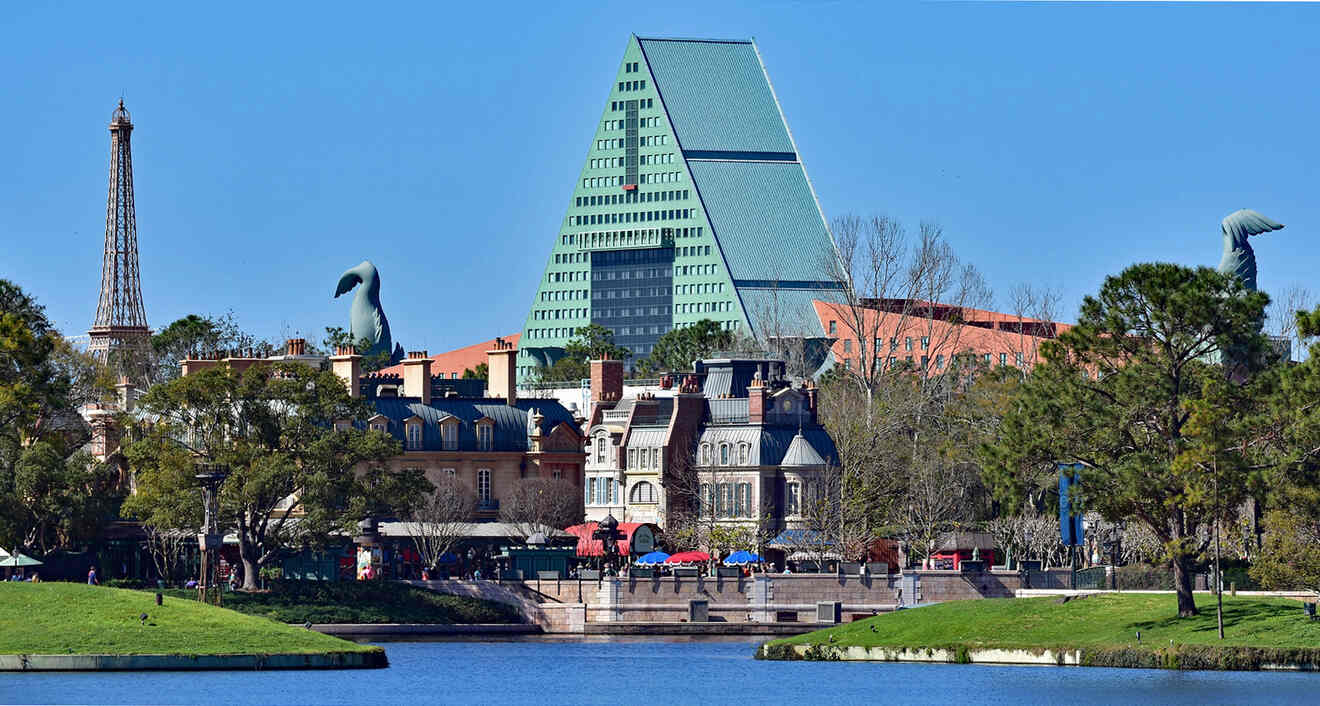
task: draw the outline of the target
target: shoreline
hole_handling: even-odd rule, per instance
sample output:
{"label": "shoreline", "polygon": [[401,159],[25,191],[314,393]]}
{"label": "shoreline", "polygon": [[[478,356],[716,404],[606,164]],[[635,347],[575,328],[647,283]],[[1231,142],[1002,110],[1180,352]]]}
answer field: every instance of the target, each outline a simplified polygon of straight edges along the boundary
{"label": "shoreline", "polygon": [[74,654],[61,655],[11,654],[0,655],[0,672],[66,671],[204,671],[227,670],[234,671],[332,669],[381,669],[389,666],[385,650],[319,653],[176,655],[158,654],[136,655]]}
{"label": "shoreline", "polygon": [[1054,648],[986,648],[952,645],[941,647],[890,647],[838,646],[826,644],[804,645],[772,645],[763,642],[754,653],[754,659],[777,661],[840,661],[880,663],[887,662],[1036,666],[1124,668],[1218,671],[1320,671],[1320,650],[1307,650],[1307,659],[1287,659],[1286,655],[1293,651],[1246,647],[1212,647],[1184,645],[1154,650],[1139,650],[1127,647]]}
{"label": "shoreline", "polygon": [[585,623],[580,631],[547,631],[535,624],[313,624],[310,629],[333,636],[361,640],[400,638],[452,637],[475,637],[534,636],[551,638],[559,636],[569,639],[585,636],[793,636],[828,627],[834,627],[835,623],[735,623],[715,621],[702,623],[682,622],[634,622],[612,621]]}

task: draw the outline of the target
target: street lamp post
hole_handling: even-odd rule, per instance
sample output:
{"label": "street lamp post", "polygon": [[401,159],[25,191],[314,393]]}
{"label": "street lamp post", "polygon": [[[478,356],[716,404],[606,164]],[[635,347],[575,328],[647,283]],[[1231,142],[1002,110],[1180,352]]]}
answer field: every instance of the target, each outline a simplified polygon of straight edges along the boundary
{"label": "street lamp post", "polygon": [[598,528],[593,534],[593,538],[602,541],[602,564],[601,571],[603,576],[605,565],[610,562],[610,557],[617,549],[617,541],[623,537],[622,533],[618,531],[618,522],[611,513],[599,523]]}
{"label": "street lamp post", "polygon": [[194,467],[196,472],[195,477],[201,485],[204,515],[204,521],[198,539],[201,556],[201,568],[198,585],[198,598],[201,602],[219,605],[221,600],[217,577],[218,559],[223,537],[219,529],[219,489],[228,474],[228,468],[222,464],[208,463],[197,463]]}

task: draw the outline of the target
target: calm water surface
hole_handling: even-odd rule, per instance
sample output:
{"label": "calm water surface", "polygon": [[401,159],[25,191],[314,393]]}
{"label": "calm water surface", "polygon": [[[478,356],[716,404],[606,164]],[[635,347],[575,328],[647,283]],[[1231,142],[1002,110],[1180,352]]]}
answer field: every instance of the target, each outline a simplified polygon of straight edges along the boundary
{"label": "calm water surface", "polygon": [[751,658],[754,642],[650,641],[558,641],[534,640],[385,643],[392,667],[386,670],[275,672],[84,673],[0,674],[0,703],[85,704],[344,704],[348,705],[460,703],[491,704],[763,704],[767,703],[843,705],[870,702],[913,704],[1196,704],[1320,704],[1320,674],[1200,672],[1079,668],[847,663],[759,662]]}

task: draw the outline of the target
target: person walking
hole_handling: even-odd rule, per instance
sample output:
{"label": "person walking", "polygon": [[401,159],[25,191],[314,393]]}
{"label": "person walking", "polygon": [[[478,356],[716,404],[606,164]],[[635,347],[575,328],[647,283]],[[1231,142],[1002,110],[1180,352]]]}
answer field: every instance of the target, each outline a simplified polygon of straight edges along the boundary
{"label": "person walking", "polygon": [[94,566],[90,566],[87,577],[87,585],[99,585],[96,570]]}

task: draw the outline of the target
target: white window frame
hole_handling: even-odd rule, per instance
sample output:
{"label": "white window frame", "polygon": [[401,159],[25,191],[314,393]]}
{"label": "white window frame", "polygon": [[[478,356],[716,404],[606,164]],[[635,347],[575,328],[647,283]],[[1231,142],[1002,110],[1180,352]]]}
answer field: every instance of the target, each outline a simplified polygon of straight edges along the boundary
{"label": "white window frame", "polygon": [[479,500],[487,502],[491,500],[492,494],[492,471],[488,468],[481,468],[477,470],[477,492]]}
{"label": "white window frame", "polygon": [[420,422],[411,422],[407,424],[406,435],[406,442],[407,450],[422,450],[424,443],[424,431]]}

